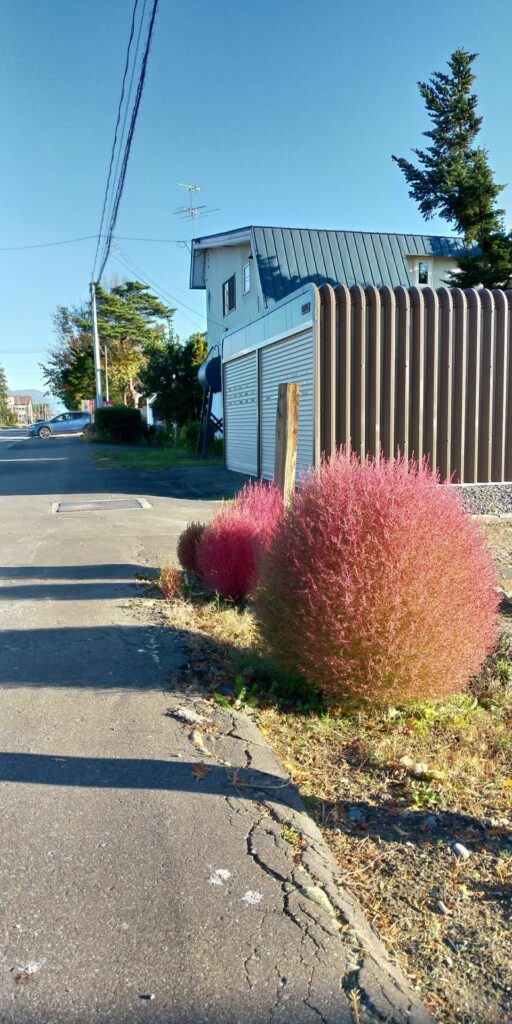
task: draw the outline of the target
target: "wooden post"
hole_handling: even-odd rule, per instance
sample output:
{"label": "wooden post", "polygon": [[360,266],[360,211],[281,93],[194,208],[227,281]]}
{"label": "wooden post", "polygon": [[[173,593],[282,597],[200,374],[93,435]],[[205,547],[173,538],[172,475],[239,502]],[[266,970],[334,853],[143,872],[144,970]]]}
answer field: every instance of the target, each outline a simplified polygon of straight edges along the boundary
{"label": "wooden post", "polygon": [[299,397],[300,388],[298,383],[281,383],[278,387],[278,398],[276,418],[275,451],[275,466],[274,477],[275,483],[283,495],[284,505],[288,504],[295,489],[295,483],[297,452],[297,440]]}

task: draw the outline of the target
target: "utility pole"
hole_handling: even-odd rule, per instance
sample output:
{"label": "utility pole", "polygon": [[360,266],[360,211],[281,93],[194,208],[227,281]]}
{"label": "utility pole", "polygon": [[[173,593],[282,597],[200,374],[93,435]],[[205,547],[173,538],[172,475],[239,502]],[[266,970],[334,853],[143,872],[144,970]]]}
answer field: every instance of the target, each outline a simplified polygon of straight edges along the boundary
{"label": "utility pole", "polygon": [[105,374],[105,401],[109,404],[109,389],[108,366],[108,352],[107,345],[105,342],[104,347]]}
{"label": "utility pole", "polygon": [[96,299],[95,284],[92,280],[90,285],[91,293],[92,321],[93,333],[93,350],[95,378],[96,396],[95,403],[97,408],[101,408],[103,404],[100,355],[98,331],[97,320]]}

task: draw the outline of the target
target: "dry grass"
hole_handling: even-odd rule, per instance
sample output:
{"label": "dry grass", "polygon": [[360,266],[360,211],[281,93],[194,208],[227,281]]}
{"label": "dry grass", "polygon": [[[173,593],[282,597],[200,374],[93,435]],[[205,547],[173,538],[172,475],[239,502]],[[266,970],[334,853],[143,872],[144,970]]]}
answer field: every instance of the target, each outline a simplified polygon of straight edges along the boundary
{"label": "dry grass", "polygon": [[[498,650],[468,692],[439,704],[419,703],[378,712],[331,716],[326,713],[304,713],[309,701],[301,691],[299,708],[291,686],[273,678],[260,653],[254,620],[250,610],[208,600],[199,591],[165,605],[165,615],[188,649],[190,662],[183,681],[219,695],[216,700],[257,705],[258,724],[298,786],[332,850],[348,888],[357,896],[393,959],[397,961],[441,1024],[489,1024],[512,1021],[511,912],[512,904],[512,620],[503,619],[504,632]],[[504,587],[511,587],[512,523],[485,527]],[[467,861],[460,860],[453,851],[454,842],[462,843],[471,853]]]}

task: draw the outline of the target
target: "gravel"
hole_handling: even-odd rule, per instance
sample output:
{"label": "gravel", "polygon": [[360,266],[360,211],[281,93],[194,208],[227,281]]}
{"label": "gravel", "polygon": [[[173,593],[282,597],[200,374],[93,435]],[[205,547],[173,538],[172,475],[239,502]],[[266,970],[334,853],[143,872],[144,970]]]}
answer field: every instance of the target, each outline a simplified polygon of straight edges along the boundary
{"label": "gravel", "polygon": [[512,514],[512,483],[493,483],[458,485],[452,485],[459,491],[464,506],[468,512],[480,515],[497,515]]}

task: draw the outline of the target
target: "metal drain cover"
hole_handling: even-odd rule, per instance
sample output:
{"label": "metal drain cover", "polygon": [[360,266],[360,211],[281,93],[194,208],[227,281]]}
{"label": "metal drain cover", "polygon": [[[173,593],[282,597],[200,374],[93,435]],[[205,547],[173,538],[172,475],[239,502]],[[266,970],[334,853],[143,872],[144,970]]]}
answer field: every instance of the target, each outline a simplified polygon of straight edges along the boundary
{"label": "metal drain cover", "polygon": [[145,499],[137,498],[124,498],[120,499],[112,499],[70,502],[57,502],[52,505],[52,511],[58,513],[87,512],[93,511],[116,510],[143,509],[151,507]]}

